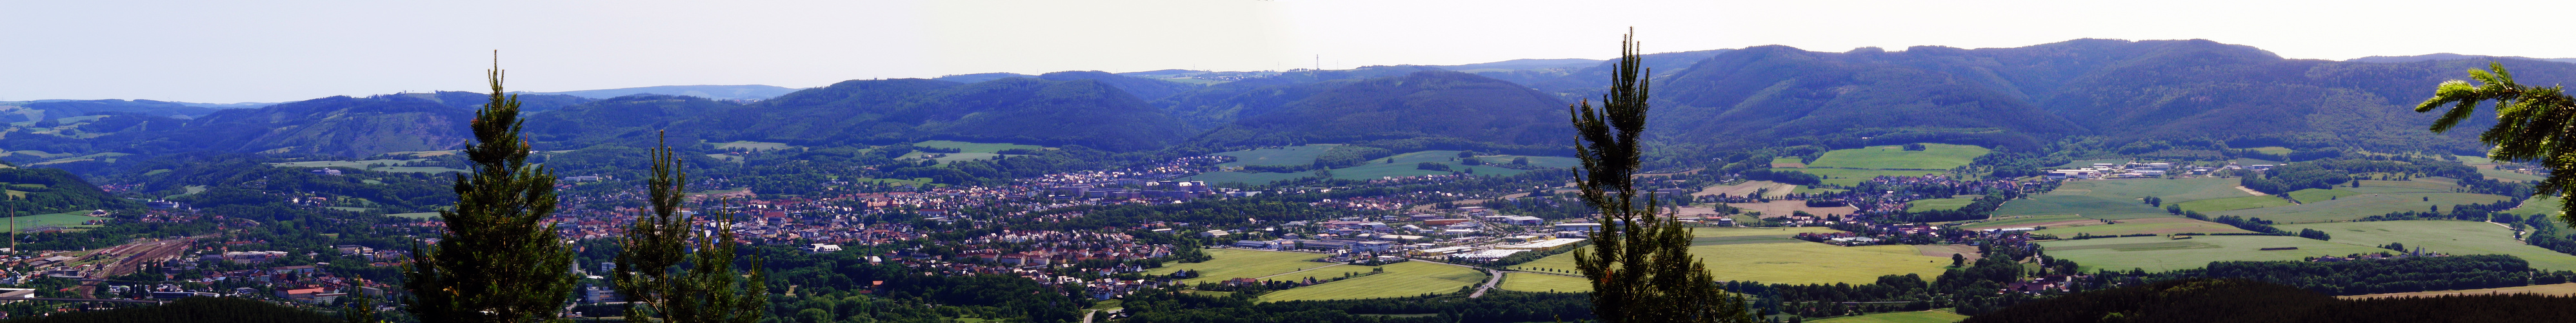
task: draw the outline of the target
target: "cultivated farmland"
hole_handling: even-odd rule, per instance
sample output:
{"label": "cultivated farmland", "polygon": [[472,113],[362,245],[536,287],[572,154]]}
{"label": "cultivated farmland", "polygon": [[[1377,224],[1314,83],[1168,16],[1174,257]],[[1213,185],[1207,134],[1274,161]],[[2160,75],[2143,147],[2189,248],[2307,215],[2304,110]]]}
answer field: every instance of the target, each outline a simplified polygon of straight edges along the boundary
{"label": "cultivated farmland", "polygon": [[1227,156],[1234,157],[1236,161],[1219,164],[1219,166],[1281,165],[1309,165],[1314,163],[1318,157],[1336,148],[1343,147],[1338,145],[1301,145],[1276,148],[1266,148],[1216,153],[1211,155]]}
{"label": "cultivated farmland", "polygon": [[1205,249],[1213,260],[1197,263],[1175,263],[1147,272],[1154,275],[1166,275],[1182,270],[1197,270],[1201,276],[1182,281],[1188,284],[1219,281],[1237,278],[1255,278],[1293,272],[1304,269],[1332,265],[1332,263],[1313,262],[1308,260],[1323,258],[1323,254],[1222,249]]}
{"label": "cultivated farmland", "polygon": [[[2192,239],[2175,240],[2164,237],[2135,237],[2048,241],[2039,243],[2047,248],[2047,253],[2058,258],[2076,261],[2085,268],[2126,271],[2132,268],[2142,268],[2150,272],[2156,272],[2190,268],[2204,268],[2208,263],[2218,261],[2295,261],[2314,256],[2340,256],[2362,253],[2374,253],[2387,250],[2288,236],[2200,236]],[[2265,248],[2298,248],[2291,250],[2259,250]]]}
{"label": "cultivated farmland", "polygon": [[2306,204],[2265,208],[2215,212],[2209,215],[2230,215],[2261,218],[2284,223],[2299,223],[2353,220],[2371,216],[2404,211],[2425,211],[2437,206],[2446,211],[2454,205],[2480,203],[2491,203],[2510,199],[2503,196],[2467,193],[2394,193],[2390,194],[2363,194],[2341,197],[2325,201],[2302,201]]}
{"label": "cultivated farmland", "polygon": [[1479,270],[1443,264],[1424,262],[1401,262],[1382,266],[1385,272],[1372,275],[1328,283],[1273,292],[1261,296],[1262,301],[1325,300],[1401,297],[1456,292],[1462,287],[1480,284],[1487,280],[1487,274]]}
{"label": "cultivated farmland", "polygon": [[2378,246],[2390,243],[2401,243],[2410,248],[2420,247],[2427,251],[2454,255],[2495,254],[2511,255],[2528,261],[2532,268],[2546,270],[2576,270],[2576,256],[2528,245],[2514,239],[2512,230],[2492,223],[2465,221],[2371,221],[2357,222],[2302,224],[2277,226],[2285,230],[2316,229],[2332,235],[2332,242],[2362,246]]}
{"label": "cultivated farmland", "polygon": [[2117,224],[2083,223],[2073,223],[2078,225],[2052,226],[2048,229],[2033,231],[2032,234],[2044,234],[2055,235],[2062,238],[2070,238],[2080,234],[2107,236],[2139,234],[2208,233],[2253,233],[2248,231],[2223,224],[2184,218],[2139,218],[2141,219],[2115,220]]}
{"label": "cultivated farmland", "polygon": [[[1847,247],[1798,241],[1793,243],[1759,243],[1696,245],[1691,248],[1691,255],[1702,258],[1718,280],[1744,280],[1765,283],[1814,284],[1846,283],[1863,284],[1873,282],[1878,276],[1914,274],[1930,277],[1937,276],[1950,262],[1949,258],[1924,256],[1913,246],[1895,245]],[[1553,256],[1514,267],[1519,270],[1550,269],[1560,272],[1575,272],[1571,252]]]}
{"label": "cultivated farmland", "polygon": [[1588,292],[1592,290],[1589,282],[1582,278],[1557,275],[1528,273],[1508,273],[1497,288],[1506,290],[1532,292]]}
{"label": "cultivated farmland", "polygon": [[2285,206],[2294,205],[2288,201],[2274,196],[2247,196],[2241,197],[2199,200],[2179,203],[2167,202],[2177,206],[2183,210],[2207,213],[2212,212]]}
{"label": "cultivated farmland", "polygon": [[1884,146],[1828,151],[1807,167],[1875,169],[1946,170],[1970,164],[1977,157],[1989,153],[1989,149],[1977,146],[1942,144],[1923,144],[1927,149],[1920,151],[1906,151],[1900,146]]}

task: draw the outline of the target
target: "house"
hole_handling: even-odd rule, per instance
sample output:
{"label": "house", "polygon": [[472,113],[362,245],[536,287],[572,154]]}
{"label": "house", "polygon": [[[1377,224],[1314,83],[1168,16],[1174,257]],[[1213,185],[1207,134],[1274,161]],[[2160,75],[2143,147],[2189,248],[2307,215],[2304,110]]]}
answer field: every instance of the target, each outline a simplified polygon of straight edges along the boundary
{"label": "house", "polygon": [[1226,236],[1230,234],[1230,233],[1224,230],[1208,230],[1200,233],[1199,232],[1199,236],[1207,238],[1213,238]]}
{"label": "house", "polygon": [[1528,226],[1543,225],[1545,220],[1540,218],[1528,216],[1502,216],[1500,222],[1508,224]]}
{"label": "house", "polygon": [[1425,225],[1449,225],[1468,222],[1468,219],[1432,219],[1423,221]]}

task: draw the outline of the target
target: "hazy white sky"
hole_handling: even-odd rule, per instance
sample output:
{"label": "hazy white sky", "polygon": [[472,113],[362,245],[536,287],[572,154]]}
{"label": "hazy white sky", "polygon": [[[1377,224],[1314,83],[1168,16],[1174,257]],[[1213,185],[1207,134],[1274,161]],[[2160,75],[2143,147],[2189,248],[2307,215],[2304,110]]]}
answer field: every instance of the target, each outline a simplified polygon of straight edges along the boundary
{"label": "hazy white sky", "polygon": [[810,87],[851,79],[924,77],[983,72],[1039,73],[1068,70],[1138,71],[1159,69],[1252,70],[1406,64],[1462,64],[1522,58],[1607,58],[1616,54],[1618,35],[1633,25],[1649,53],[1778,44],[1835,53],[1869,45],[1897,51],[1909,46],[2016,47],[2080,38],[2201,39],[2255,46],[2292,58],[2332,59],[2445,52],[2505,56],[2576,57],[2575,26],[2552,18],[2576,12],[2576,2],[2340,1],[1554,1],[1249,0],[637,1],[62,1],[0,0],[0,101],[44,99],[147,99],[221,103],[290,101],[327,96],[442,90],[479,90],[492,50],[500,50],[512,90],[556,91],[664,85],[745,84]]}

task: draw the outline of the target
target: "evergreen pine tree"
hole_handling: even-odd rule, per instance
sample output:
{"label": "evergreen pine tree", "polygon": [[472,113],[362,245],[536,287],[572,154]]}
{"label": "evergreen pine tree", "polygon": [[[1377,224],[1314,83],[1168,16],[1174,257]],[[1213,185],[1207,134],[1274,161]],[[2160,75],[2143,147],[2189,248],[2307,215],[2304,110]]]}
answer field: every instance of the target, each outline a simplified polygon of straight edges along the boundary
{"label": "evergreen pine tree", "polygon": [[[2445,132],[2473,114],[2485,101],[2494,101],[2497,123],[2479,136],[2481,142],[2493,146],[2488,157],[2497,160],[2523,162],[2536,161],[2553,172],[2535,185],[2531,196],[2559,196],[2576,183],[2576,129],[2576,109],[2576,98],[2571,98],[2561,86],[2534,87],[2518,84],[2502,64],[2490,62],[2489,70],[2469,70],[2470,77],[2480,83],[2475,85],[2462,80],[2450,80],[2437,86],[2435,95],[2415,108],[2418,113],[2428,112],[2446,105],[2452,105],[2430,128],[2433,133]],[[2562,204],[2561,218],[2576,223],[2576,203]]]}
{"label": "evergreen pine tree", "polygon": [[1592,233],[1593,250],[1576,250],[1577,268],[1594,286],[1592,297],[1596,316],[1604,322],[1621,323],[1646,322],[1756,322],[1742,297],[1723,291],[1697,257],[1689,255],[1691,232],[1672,218],[1656,216],[1657,203],[1650,194],[1640,201],[1631,176],[1640,169],[1640,139],[1648,113],[1648,84],[1633,34],[1623,38],[1623,53],[1601,108],[1595,109],[1588,100],[1568,108],[1580,143],[1575,147],[1582,166],[1576,170],[1583,201],[1601,212],[1602,227]]}
{"label": "evergreen pine tree", "polygon": [[434,246],[416,247],[404,287],[415,296],[408,299],[408,309],[424,322],[523,322],[561,320],[558,313],[572,298],[577,278],[569,273],[574,255],[545,218],[553,212],[557,201],[553,188],[555,177],[547,168],[526,163],[531,147],[520,137],[519,100],[503,91],[503,72],[496,67],[486,76],[492,91],[489,103],[480,107],[470,125],[477,141],[462,150],[474,164],[472,174],[457,174],[454,187],[459,200],[453,209],[440,212],[447,229]]}
{"label": "evergreen pine tree", "polygon": [[735,288],[738,272],[732,269],[737,246],[731,220],[723,216],[714,217],[715,234],[711,236],[692,228],[692,218],[681,211],[687,180],[681,161],[664,139],[650,152],[652,177],[648,181],[648,200],[653,212],[642,216],[627,230],[621,243],[622,249],[615,260],[614,287],[630,300],[625,316],[631,320],[648,321],[653,314],[668,322],[758,322],[766,309],[765,278],[757,257],[749,258],[751,278],[743,288]]}

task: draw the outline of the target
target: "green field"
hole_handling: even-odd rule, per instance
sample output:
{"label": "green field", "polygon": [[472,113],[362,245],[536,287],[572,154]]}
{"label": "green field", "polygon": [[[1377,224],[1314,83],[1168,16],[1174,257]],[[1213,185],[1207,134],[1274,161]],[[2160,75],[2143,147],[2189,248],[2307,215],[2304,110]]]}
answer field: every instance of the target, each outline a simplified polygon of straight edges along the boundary
{"label": "green field", "polygon": [[1307,261],[1325,257],[1325,254],[1222,249],[1208,249],[1204,251],[1213,256],[1213,260],[1197,263],[1174,263],[1148,271],[1153,275],[1166,275],[1182,270],[1197,270],[1201,277],[1184,280],[1186,284],[1221,281],[1236,278],[1255,278],[1293,272],[1303,269],[1331,265],[1331,263],[1313,262]]}
{"label": "green field", "polygon": [[2263,147],[2249,148],[2249,149],[2266,154],[2277,155],[2285,155],[2291,153],[2291,149],[2284,147],[2273,146],[2271,147]]}
{"label": "green field", "polygon": [[1195,181],[1203,181],[1213,183],[1265,183],[1313,176],[1313,171],[1290,173],[1267,173],[1233,172],[1227,171],[1225,172],[1208,172],[1182,178],[1182,180]]}
{"label": "green field", "polygon": [[1898,146],[1880,146],[1855,149],[1834,150],[1824,153],[1814,163],[1810,163],[1808,167],[1823,167],[1869,169],[1947,170],[1970,164],[1977,157],[1992,152],[1988,149],[1976,146],[1943,144],[1923,144],[1928,149],[1920,151],[1907,151]]}
{"label": "green field", "polygon": [[[1527,171],[1493,166],[1466,166],[1454,160],[1459,152],[1454,150],[1432,150],[1400,154],[1371,161],[1363,165],[1331,170],[1335,178],[1360,180],[1375,179],[1386,177],[1403,177],[1444,174],[1450,172],[1417,169],[1419,163],[1428,162],[1447,164],[1454,171],[1473,169],[1473,173],[1484,176],[1505,176],[1517,174]],[[1553,169],[1570,167],[1578,163],[1575,159],[1567,157],[1523,156],[1480,156],[1479,159],[1499,159],[1505,163],[1515,157],[1529,157],[1531,166]]]}
{"label": "green field", "polygon": [[2491,203],[2510,199],[2503,196],[2467,193],[2396,193],[2392,194],[2366,194],[2347,196],[2325,201],[2302,201],[2306,204],[2277,207],[2216,212],[2209,215],[2231,215],[2262,218],[2282,223],[2301,223],[2351,220],[2401,211],[2424,211],[2437,206],[2446,211],[2456,204]]}
{"label": "green field", "polygon": [[1830,233],[1842,231],[1818,227],[1780,227],[1776,228],[1693,228],[1692,246],[1768,243],[1802,243],[1807,241],[1793,239],[1795,235],[1801,233]]}
{"label": "green field", "polygon": [[1945,198],[1943,199],[1928,199],[1911,201],[1906,210],[1909,212],[1920,212],[1936,210],[1954,210],[1972,204],[1975,198]]}
{"label": "green field", "polygon": [[1948,311],[1929,311],[1879,313],[1866,315],[1829,318],[1806,321],[1816,323],[1946,323],[1959,322],[1965,320],[1967,316],[1949,312]]}
{"label": "green field", "polygon": [[84,225],[83,222],[94,220],[108,219],[109,218],[85,216],[86,212],[81,214],[65,213],[58,213],[29,215],[17,217],[12,220],[20,230],[29,230],[46,227],[65,228],[92,228],[98,225]]}
{"label": "green field", "polygon": [[1339,145],[1301,145],[1299,146],[1288,146],[1274,149],[1268,148],[1216,153],[1211,155],[1228,156],[1234,157],[1235,161],[1217,165],[1227,167],[1257,165],[1312,165],[1317,158],[1333,149],[1343,147]]}
{"label": "green field", "polygon": [[435,219],[440,218],[441,214],[437,212],[420,212],[418,213],[410,213],[388,214],[386,216],[416,219]]}
{"label": "green field", "polygon": [[461,173],[466,171],[461,169],[442,167],[379,167],[369,170],[378,172],[401,173],[430,173],[434,174],[438,173],[455,172]]}
{"label": "green field", "polygon": [[[1927,277],[1937,276],[1949,262],[1948,258],[1924,256],[1912,246],[1892,245],[1846,247],[1799,241],[1794,243],[1694,245],[1690,250],[1693,256],[1700,257],[1718,280],[1742,280],[1766,283],[1802,284],[1869,283],[1884,275],[1918,274]],[[1568,272],[1574,272],[1572,252],[1551,256],[1513,268],[1517,270],[1546,269]]]}
{"label": "green field", "polygon": [[1526,273],[1508,273],[1497,287],[1504,290],[1532,292],[1588,292],[1592,290],[1590,283],[1583,278],[1557,275]]}
{"label": "green field", "polygon": [[2173,204],[2183,210],[2207,213],[2221,211],[2287,206],[2294,205],[2286,200],[2273,196],[2247,196],[2241,197],[2199,200]]}
{"label": "green field", "polygon": [[406,173],[427,173],[466,172],[461,169],[442,167],[429,167],[397,166],[426,160],[424,159],[373,159],[369,160],[343,161],[313,161],[270,163],[269,165],[278,167],[331,168],[346,168],[377,172]]}
{"label": "green field", "polygon": [[1376,267],[1385,269],[1383,273],[1328,283],[1273,292],[1261,296],[1262,301],[1324,300],[1382,298],[1416,296],[1424,294],[1442,294],[1456,292],[1462,287],[1480,284],[1487,280],[1487,274],[1479,270],[1443,264],[1423,262],[1402,262]]}
{"label": "green field", "polygon": [[1973,223],[1959,222],[1951,224],[1966,229],[1976,230],[2006,228],[2034,227],[2049,223],[2065,222],[2083,220],[2087,222],[2100,223],[2097,219],[2088,218],[2078,215],[2067,214],[2065,215],[2035,215],[2025,216],[1997,217]]}
{"label": "green field", "polygon": [[2559,199],[2552,197],[2543,196],[2526,199],[2521,206],[2502,212],[2527,216],[2548,216],[2555,217],[2562,213],[2562,206]]}
{"label": "green field", "polygon": [[[2054,257],[2076,261],[2085,268],[2124,271],[2134,268],[2142,268],[2150,272],[2158,272],[2189,268],[2204,268],[2208,263],[2218,261],[2295,261],[2314,256],[2340,256],[2362,253],[2376,253],[2384,249],[2343,244],[2289,236],[2201,236],[2191,239],[2175,240],[2164,237],[2139,237],[2066,240],[2039,242]],[[2260,248],[2294,247],[2299,249],[2264,251]]]}
{"label": "green field", "polygon": [[2098,219],[2128,219],[2173,216],[2166,211],[2135,200],[2117,200],[2092,196],[2051,193],[2030,198],[2008,201],[1993,214],[2000,216],[2073,215]]}
{"label": "green field", "polygon": [[1772,167],[1779,168],[1802,168],[1806,166],[1802,158],[1796,157],[1776,157],[1771,162]]}
{"label": "green field", "polygon": [[2352,191],[2333,189],[2312,189],[2314,188],[2294,191],[2285,194],[2293,199],[2307,203],[2335,200],[2345,196],[2359,195],[2360,193]]}
{"label": "green field", "polygon": [[1047,148],[1043,146],[999,143],[978,143],[942,140],[935,140],[916,143],[911,145],[921,147],[952,148],[959,149],[961,153],[997,153],[1004,150],[1019,149],[1038,150]]}
{"label": "green field", "polygon": [[751,150],[755,151],[762,150],[773,150],[789,148],[794,146],[783,143],[762,142],[748,141],[733,141],[735,142],[717,143],[711,143],[715,148],[725,150]]}
{"label": "green field", "polygon": [[2371,221],[2365,222],[2321,223],[2276,226],[2285,230],[2317,229],[2331,235],[2333,242],[2361,246],[2381,246],[2392,242],[2402,243],[2411,248],[2420,247],[2427,251],[2455,255],[2488,254],[2505,254],[2524,259],[2535,269],[2550,270],[2576,270],[2576,257],[2539,247],[2528,245],[2513,239],[2513,231],[2492,223],[2464,221]]}
{"label": "green field", "polygon": [[2123,220],[2119,223],[2074,226],[2070,225],[2053,226],[2048,229],[2032,231],[2031,234],[2042,234],[2055,235],[2062,238],[2070,238],[2080,234],[2107,236],[2138,234],[2207,233],[2252,233],[2249,231],[2222,224],[2182,218],[2145,218],[2143,219]]}
{"label": "green field", "polygon": [[[1576,166],[1580,161],[1569,157],[1502,155],[1482,155],[1474,157],[1487,165],[1467,166],[1455,160],[1459,150],[1434,150],[1399,154],[1370,161],[1361,165],[1330,170],[1335,178],[1359,180],[1445,174],[1451,172],[1418,169],[1419,163],[1430,162],[1448,165],[1452,171],[1472,170],[1474,174],[1484,176],[1505,176],[1518,174],[1529,170],[1505,168],[1491,165],[1508,163],[1516,158],[1528,158],[1529,166],[1545,169],[1559,169]],[[1302,147],[1330,147],[1330,146],[1291,146],[1289,149],[1264,149],[1219,153],[1237,156],[1237,161],[1220,165],[1283,165],[1312,162],[1314,156],[1322,153],[1322,149],[1292,150]],[[1216,183],[1263,183],[1312,176],[1312,171],[1295,173],[1210,172],[1191,176],[1184,179]],[[1261,164],[1245,164],[1256,160]]]}
{"label": "green field", "polygon": [[2135,200],[2150,196],[2159,197],[2166,203],[2175,203],[2209,199],[2244,197],[2254,195],[2235,188],[2241,182],[2237,178],[2192,178],[2188,179],[2140,179],[2118,180],[2089,180],[2064,182],[2057,190],[2051,191],[2048,195],[2080,195],[2119,200]]}
{"label": "green field", "polygon": [[362,170],[374,167],[400,165],[418,160],[402,160],[378,159],[376,160],[338,161],[316,161],[269,163],[273,166],[286,167],[335,167],[361,169]]}
{"label": "green field", "polygon": [[1881,176],[1894,176],[1899,177],[1914,176],[1941,173],[1945,171],[1921,170],[1890,170],[1868,169],[1820,168],[1801,168],[1792,170],[1827,177],[1820,182],[1824,184],[1845,185],[1857,185],[1870,179]]}

